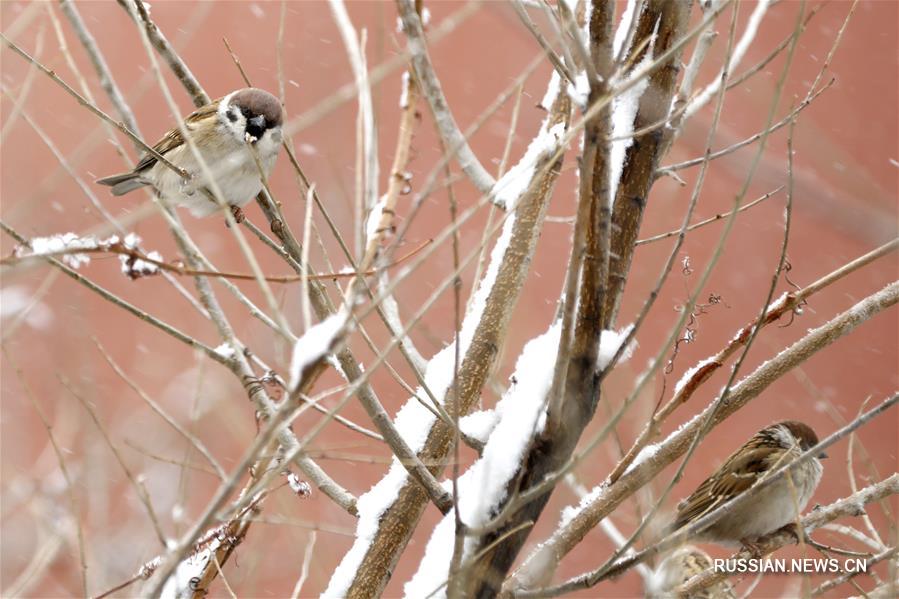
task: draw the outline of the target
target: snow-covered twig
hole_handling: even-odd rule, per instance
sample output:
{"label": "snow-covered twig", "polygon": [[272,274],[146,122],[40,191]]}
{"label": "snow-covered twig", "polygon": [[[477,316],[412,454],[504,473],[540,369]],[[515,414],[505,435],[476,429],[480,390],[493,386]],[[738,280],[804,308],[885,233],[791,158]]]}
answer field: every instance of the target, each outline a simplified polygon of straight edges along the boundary
{"label": "snow-covered twig", "polygon": [[[195,349],[199,350],[217,362],[224,364],[225,360],[210,347],[150,314],[140,309],[85,277],[56,258],[46,257],[44,259],[74,280],[102,297],[106,300],[124,309],[139,319],[156,327],[178,340]],[[20,244],[24,244],[28,241],[14,229],[0,220],[0,229],[7,233]]]}
{"label": "snow-covered twig", "polygon": [[[460,336],[460,348],[463,359],[460,371],[462,397],[447,397],[453,373],[454,345],[447,346],[429,362],[424,378],[436,396],[449,406],[459,401],[457,409],[464,414],[473,404],[496,356],[495,348],[502,343],[511,312],[520,291],[545,211],[545,204],[558,173],[549,162],[533,171],[531,183],[517,200],[516,209],[507,213],[502,233],[493,250],[489,267],[480,283],[463,322]],[[408,502],[421,502],[419,491],[407,480],[404,468],[395,462],[385,477],[368,493],[359,498],[360,515],[356,541],[333,575],[325,596],[344,595],[358,584],[365,584],[366,592],[382,588],[391,572],[383,568],[383,551],[396,552],[407,542],[418,520],[409,517]],[[431,455],[435,452],[445,455],[449,448],[445,441],[453,431],[412,398],[400,411],[396,420],[397,426],[415,449]],[[541,136],[569,119],[568,99],[560,94],[551,116],[541,128]],[[464,222],[465,215],[460,215],[454,225]],[[454,273],[446,279],[446,285],[452,284]],[[402,536],[397,545],[395,535]]]}

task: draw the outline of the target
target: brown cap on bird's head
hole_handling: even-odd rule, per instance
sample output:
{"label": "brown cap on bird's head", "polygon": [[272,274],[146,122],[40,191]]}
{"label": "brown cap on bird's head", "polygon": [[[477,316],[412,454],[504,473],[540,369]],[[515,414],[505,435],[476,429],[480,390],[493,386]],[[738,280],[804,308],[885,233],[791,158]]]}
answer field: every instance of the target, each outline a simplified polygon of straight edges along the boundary
{"label": "brown cap on bird's head", "polygon": [[275,96],[266,91],[256,88],[245,88],[234,93],[229,103],[239,108],[244,116],[248,119],[259,116],[263,117],[265,121],[264,129],[269,129],[280,126],[282,122],[282,111],[280,102]]}
{"label": "brown cap on bird's head", "polygon": [[[799,441],[801,450],[805,451],[818,444],[819,440],[813,429],[804,423],[797,421],[783,421],[778,424],[788,429],[793,436]],[[827,457],[826,453],[822,452],[818,457]]]}

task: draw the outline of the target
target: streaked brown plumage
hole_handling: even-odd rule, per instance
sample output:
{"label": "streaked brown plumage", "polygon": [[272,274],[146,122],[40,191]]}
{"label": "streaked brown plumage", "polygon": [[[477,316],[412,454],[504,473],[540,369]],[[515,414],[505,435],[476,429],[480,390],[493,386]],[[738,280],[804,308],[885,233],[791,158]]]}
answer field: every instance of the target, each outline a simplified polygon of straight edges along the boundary
{"label": "streaked brown plumage", "polygon": [[[231,93],[196,110],[184,119],[184,125],[227,204],[238,208],[252,199],[262,188],[259,170],[247,144],[257,153],[264,177],[270,174],[279,150],[283,117],[279,101],[265,90],[246,88]],[[205,216],[217,211],[217,207],[202,190],[209,190],[211,185],[200,164],[185,141],[181,127],[176,127],[167,132],[152,149],[191,176],[187,182],[151,154],[145,155],[130,172],[99,179],[96,183],[111,186],[113,195],[122,195],[144,186],[152,186],[160,197],[171,204],[187,206],[195,216]]]}
{"label": "streaked brown plumage", "polygon": [[[650,599],[667,599],[675,597],[674,591],[693,577],[702,572],[711,568],[713,564],[709,555],[696,547],[688,545],[675,551],[665,558],[646,583],[645,596]],[[687,599],[737,599],[733,586],[726,580],[722,580],[698,592],[689,595]]]}
{"label": "streaked brown plumage", "polygon": [[[755,434],[748,442],[730,456],[719,469],[678,505],[676,517],[672,529],[678,529],[695,521],[750,488],[758,481],[818,443],[817,435],[809,426],[797,421],[783,421],[769,426]],[[724,516],[701,534],[699,538],[726,543],[739,543],[765,535],[793,521],[807,504],[820,480],[823,468],[818,458],[813,458],[758,493],[751,502]]]}

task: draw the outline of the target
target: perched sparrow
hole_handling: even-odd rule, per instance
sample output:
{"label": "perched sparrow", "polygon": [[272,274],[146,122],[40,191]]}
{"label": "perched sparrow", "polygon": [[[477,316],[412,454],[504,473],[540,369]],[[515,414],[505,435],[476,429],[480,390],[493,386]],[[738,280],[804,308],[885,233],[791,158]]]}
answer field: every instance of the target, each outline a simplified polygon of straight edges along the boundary
{"label": "perched sparrow", "polygon": [[[268,177],[274,165],[281,141],[282,110],[278,99],[268,92],[254,88],[245,88],[233,92],[196,110],[185,119],[184,125],[223,196],[224,201],[239,215],[241,207],[251,200],[262,188],[259,169],[253,156],[255,149],[264,176]],[[209,216],[220,208],[203,189],[212,189],[190,147],[185,141],[180,127],[176,127],[168,132],[152,149],[189,174],[189,179],[185,179],[151,155],[145,155],[131,172],[99,179],[96,183],[111,186],[113,195],[119,196],[146,185],[152,186],[162,199],[174,205],[186,206],[197,217]]]}
{"label": "perched sparrow", "polygon": [[[696,575],[712,568],[712,561],[708,554],[693,546],[687,545],[670,554],[658,567],[646,583],[645,596],[650,599],[667,599],[675,597],[675,590]],[[722,580],[696,593],[689,595],[689,599],[737,599],[732,585],[726,580]]]}
{"label": "perched sparrow", "polygon": [[[774,471],[798,457],[802,453],[819,442],[815,432],[806,424],[796,421],[783,421],[769,426],[756,433],[749,441],[729,457],[719,469],[678,505],[676,518],[672,528],[677,529],[690,524],[748,489]],[[828,457],[823,453],[794,469],[755,495],[752,501],[725,515],[700,534],[699,538],[722,543],[751,545],[751,541],[793,522],[809,501],[821,478],[823,468],[819,458]]]}

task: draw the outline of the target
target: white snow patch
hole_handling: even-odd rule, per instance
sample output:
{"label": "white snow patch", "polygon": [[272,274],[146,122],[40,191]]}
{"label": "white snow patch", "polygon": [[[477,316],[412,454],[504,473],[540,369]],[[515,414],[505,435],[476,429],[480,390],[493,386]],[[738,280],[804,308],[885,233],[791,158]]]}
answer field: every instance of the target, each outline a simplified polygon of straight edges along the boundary
{"label": "white snow patch", "polygon": [[227,342],[223,342],[213,350],[216,354],[227,360],[233,358],[236,352],[234,348]]}
{"label": "white snow patch", "polygon": [[[158,264],[139,258],[120,254],[121,272],[130,278],[135,278],[157,274],[160,269]],[[147,254],[147,258],[161,262],[163,261],[162,257],[157,251],[152,251]]]}
{"label": "white snow patch", "polygon": [[205,567],[219,546],[219,541],[214,539],[207,546],[184,559],[178,565],[175,571],[167,580],[160,594],[160,599],[179,599],[192,597],[193,593],[191,581],[201,575]]}
{"label": "white snow patch", "polygon": [[15,256],[19,257],[34,256],[41,256],[63,254],[60,259],[74,270],[91,261],[88,255],[74,252],[76,250],[90,250],[97,249],[101,243],[95,236],[86,236],[82,237],[71,232],[43,237],[36,237],[29,240],[27,246],[20,246],[15,249]]}
{"label": "white snow patch", "polygon": [[595,487],[588,493],[581,498],[577,506],[568,506],[563,509],[561,513],[560,524],[560,528],[567,526],[578,514],[601,495],[607,487],[604,483]]}
{"label": "white snow patch", "polygon": [[[598,362],[597,366],[599,370],[605,369],[618,351],[619,348],[626,339],[633,327],[632,323],[618,331],[610,330],[603,330],[600,339]],[[618,363],[623,363],[629,359],[637,345],[636,339],[632,341],[623,351]]]}
{"label": "white snow patch", "polygon": [[636,6],[636,0],[628,0],[627,5],[621,16],[621,19],[614,35],[613,42],[613,52],[616,57],[621,53],[622,47],[633,20]]}
{"label": "white snow patch", "polygon": [[585,71],[582,71],[575,76],[574,84],[568,82],[566,89],[568,95],[572,102],[582,110],[586,110],[589,97],[590,87],[588,77]]}
{"label": "white snow patch", "polygon": [[[546,332],[527,343],[518,359],[514,375],[518,383],[506,391],[495,410],[498,422],[485,447],[483,454],[458,480],[460,517],[465,524],[472,527],[482,526],[490,520],[506,495],[508,482],[515,476],[532,437],[542,429],[545,423],[545,400],[551,385],[562,322],[556,321]],[[445,596],[445,589],[437,590],[437,586],[446,580],[453,549],[455,515],[451,510],[435,528],[417,572],[404,587],[405,597]],[[477,539],[470,538],[465,541],[463,561],[470,555]]]}
{"label": "white snow patch", "polygon": [[409,105],[409,95],[410,75],[408,71],[404,71],[402,75],[401,90],[401,94],[399,104],[400,109],[405,110]]}
{"label": "white snow patch", "polygon": [[309,497],[311,494],[311,488],[309,484],[301,479],[293,472],[288,472],[286,476],[288,484],[292,491],[300,497]]}
{"label": "white snow patch", "polygon": [[460,419],[459,423],[459,427],[462,433],[483,443],[486,443],[490,435],[499,421],[499,416],[495,410],[481,410],[467,415]]}
{"label": "white snow patch", "polygon": [[347,320],[347,315],[343,309],[310,328],[295,342],[290,367],[290,381],[288,387],[291,391],[297,388],[301,380],[302,372],[307,366],[329,353],[329,349],[335,338],[342,331]]}
{"label": "white snow patch", "polygon": [[547,128],[548,118],[543,123],[539,132],[531,142],[521,160],[504,175],[494,186],[492,191],[497,203],[511,212],[520,198],[529,187],[534,177],[539,162],[546,157],[552,155],[558,148],[566,130],[566,125],[562,122]]}
{"label": "white snow patch", "polygon": [[545,94],[539,105],[544,109],[548,111],[550,110],[558,95],[561,82],[561,77],[558,72],[554,70],[553,72]]}
{"label": "white snow patch", "polygon": [[625,470],[624,474],[628,474],[632,470],[656,455],[659,449],[659,444],[651,444],[642,448],[629,466]]}
{"label": "white snow patch", "polygon": [[685,372],[675,385],[674,390],[674,395],[675,397],[679,395],[684,387],[697,372],[711,363],[715,361],[713,357],[709,357],[699,362]]}

